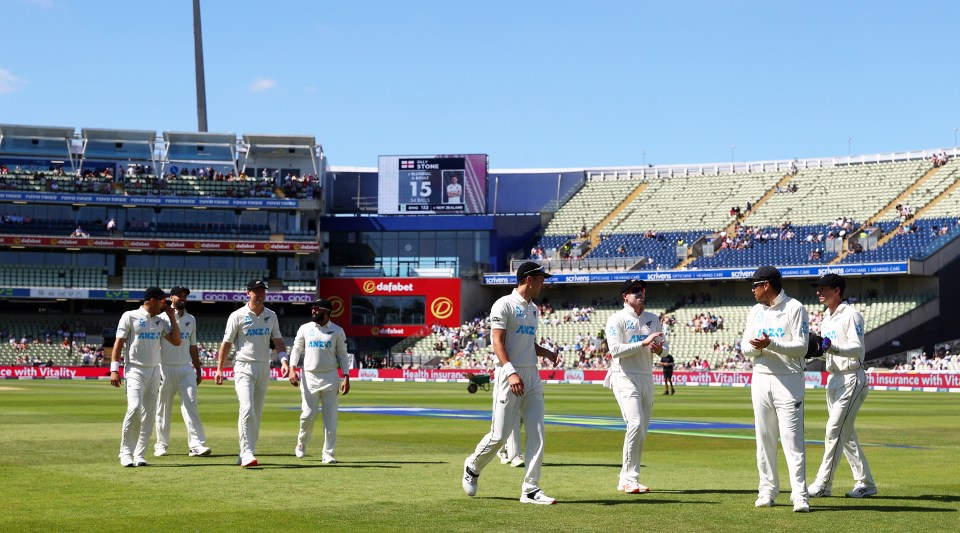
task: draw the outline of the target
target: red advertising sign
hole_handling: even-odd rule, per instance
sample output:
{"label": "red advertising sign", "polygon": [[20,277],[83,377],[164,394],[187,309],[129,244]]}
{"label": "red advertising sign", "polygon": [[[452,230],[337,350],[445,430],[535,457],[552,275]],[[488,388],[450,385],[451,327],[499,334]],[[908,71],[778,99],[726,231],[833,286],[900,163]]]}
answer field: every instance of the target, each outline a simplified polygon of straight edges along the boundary
{"label": "red advertising sign", "polygon": [[44,237],[22,236],[0,236],[0,246],[49,247],[63,248],[70,247],[89,249],[135,249],[201,251],[242,251],[269,252],[314,253],[320,248],[317,242],[291,242],[281,241],[277,242],[229,241],[213,241],[174,239],[129,239],[107,238]]}
{"label": "red advertising sign", "polygon": [[460,326],[460,278],[354,278],[344,279],[322,278],[319,282],[319,295],[331,301],[333,308],[331,319],[344,329],[348,336],[365,337],[406,337],[419,333],[424,327],[437,323],[444,326],[455,327]]}
{"label": "red advertising sign", "polygon": [[[97,367],[85,366],[75,367],[15,366],[0,366],[0,379],[23,379],[27,380],[36,379],[109,379],[109,367]],[[216,369],[212,367],[202,367],[202,379],[213,381]],[[272,379],[280,379],[280,368],[271,368],[270,373]],[[225,368],[223,372],[225,379],[233,379],[233,368]],[[351,371],[351,377],[356,377],[359,371],[355,369]],[[121,366],[120,374],[123,375],[123,367]]]}

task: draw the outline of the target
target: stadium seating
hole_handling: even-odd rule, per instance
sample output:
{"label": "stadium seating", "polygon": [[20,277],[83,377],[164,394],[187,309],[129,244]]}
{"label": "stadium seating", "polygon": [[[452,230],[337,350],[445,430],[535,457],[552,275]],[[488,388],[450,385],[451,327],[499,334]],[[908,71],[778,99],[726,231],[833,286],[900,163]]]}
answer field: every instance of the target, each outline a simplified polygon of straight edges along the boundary
{"label": "stadium seating", "polygon": [[[666,328],[670,351],[678,365],[688,363],[697,358],[708,361],[711,368],[718,368],[729,358],[733,357],[749,310],[756,302],[752,299],[728,299],[721,302],[677,305],[674,300],[650,300],[646,309],[659,315],[672,315],[675,319],[675,325]],[[902,316],[933,298],[933,292],[917,295],[893,295],[869,299],[855,304],[863,315],[868,332]],[[595,335],[604,328],[607,319],[621,307],[610,304],[596,307],[588,322],[562,322],[556,325],[549,323],[553,315],[543,316],[538,329],[538,339],[548,339],[561,346],[575,344],[577,335]],[[446,358],[449,364],[456,359],[460,359],[461,366],[470,358],[448,358],[449,347],[436,351],[433,346],[444,337],[440,334],[432,333],[411,344],[410,351],[421,361],[426,361],[434,357]],[[697,332],[689,325],[694,317],[703,313],[723,318],[723,329],[717,331]],[[492,348],[487,343],[472,360],[485,361],[486,368],[493,365]],[[801,299],[811,317],[823,311],[823,307],[812,297]],[[566,368],[576,367],[578,358],[565,353],[564,364]],[[470,331],[470,324],[463,324],[461,331]],[[554,313],[559,316],[569,311],[561,310]],[[489,321],[485,321],[485,331],[489,331]],[[817,322],[813,322],[812,329],[818,330]],[[719,351],[713,348],[719,344]],[[729,347],[727,351],[723,349],[725,345]]]}
{"label": "stadium seating", "polygon": [[235,291],[242,290],[247,280],[256,278],[267,279],[269,271],[260,269],[229,271],[212,269],[204,270],[161,270],[142,268],[127,268],[124,272],[122,285],[124,289],[144,289],[150,286],[158,286],[167,289],[175,285],[180,285],[188,287],[192,290],[206,290],[210,291],[221,290]]}
{"label": "stadium seating", "polygon": [[77,288],[105,288],[107,283],[107,272],[105,268],[32,265],[28,268],[18,266],[0,265],[0,286],[11,287]]}

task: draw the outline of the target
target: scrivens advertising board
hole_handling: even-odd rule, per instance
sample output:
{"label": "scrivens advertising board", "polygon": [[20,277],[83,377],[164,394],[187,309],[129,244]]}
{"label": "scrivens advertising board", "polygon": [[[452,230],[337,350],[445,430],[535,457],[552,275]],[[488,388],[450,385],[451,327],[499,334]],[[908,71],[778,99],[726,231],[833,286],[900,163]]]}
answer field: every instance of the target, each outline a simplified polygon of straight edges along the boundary
{"label": "scrivens advertising board", "polygon": [[435,323],[453,328],[460,324],[460,278],[358,278],[342,279],[322,278],[319,282],[319,295],[331,301],[333,307],[332,320],[343,328],[348,336],[367,337],[405,337],[416,334]]}

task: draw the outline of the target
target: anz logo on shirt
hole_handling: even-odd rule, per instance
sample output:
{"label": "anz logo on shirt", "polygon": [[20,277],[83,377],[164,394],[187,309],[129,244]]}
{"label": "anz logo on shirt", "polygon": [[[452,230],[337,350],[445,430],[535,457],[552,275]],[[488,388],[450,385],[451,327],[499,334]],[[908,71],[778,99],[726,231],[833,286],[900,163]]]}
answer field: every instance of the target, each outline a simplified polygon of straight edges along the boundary
{"label": "anz logo on shirt", "polygon": [[188,332],[181,331],[180,338],[183,339],[190,339],[191,335],[191,334],[192,333]]}
{"label": "anz logo on shirt", "polygon": [[642,342],[643,339],[641,335],[635,334],[631,336],[627,342],[627,343],[631,343]]}
{"label": "anz logo on shirt", "polygon": [[780,337],[784,337],[785,335],[784,329],[780,327],[776,328],[771,327],[769,328],[762,328],[758,330],[758,336],[761,336],[765,334],[769,337],[773,338]]}
{"label": "anz logo on shirt", "polygon": [[160,332],[151,332],[147,331],[145,332],[141,332],[137,334],[137,339],[146,340],[154,340],[162,338]]}
{"label": "anz logo on shirt", "polygon": [[317,348],[321,349],[328,348],[332,348],[332,341],[312,340],[307,343],[308,348]]}
{"label": "anz logo on shirt", "polygon": [[532,325],[520,325],[514,333],[535,336],[536,334],[536,326]]}
{"label": "anz logo on shirt", "polygon": [[267,336],[271,333],[269,328],[250,328],[245,331],[245,335],[249,337],[254,336]]}

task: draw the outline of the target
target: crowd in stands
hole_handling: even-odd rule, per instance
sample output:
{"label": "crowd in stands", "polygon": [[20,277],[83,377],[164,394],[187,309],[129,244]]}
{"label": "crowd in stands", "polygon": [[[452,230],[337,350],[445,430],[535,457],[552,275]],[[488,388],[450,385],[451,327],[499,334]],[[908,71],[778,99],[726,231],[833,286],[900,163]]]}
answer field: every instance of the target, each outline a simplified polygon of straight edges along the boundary
{"label": "crowd in stands", "polygon": [[941,151],[933,154],[930,159],[932,164],[935,168],[943,166],[948,162],[948,157],[945,151],[941,150]]}
{"label": "crowd in stands", "polygon": [[924,352],[919,355],[910,357],[909,359],[902,355],[887,357],[879,360],[867,362],[869,365],[876,368],[884,368],[896,371],[900,371],[919,372],[923,373],[956,371],[960,366],[960,354],[951,354],[943,351],[935,353],[933,357]]}

